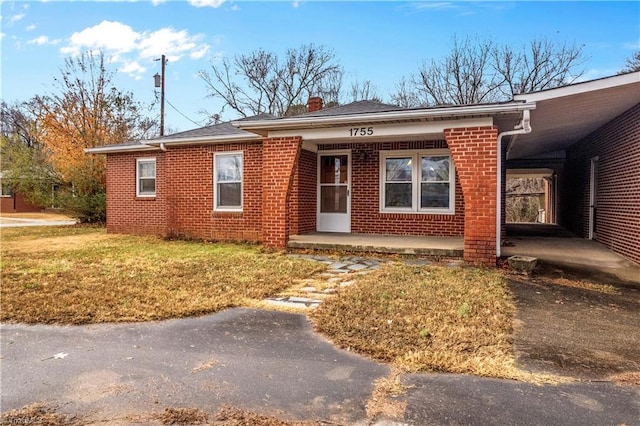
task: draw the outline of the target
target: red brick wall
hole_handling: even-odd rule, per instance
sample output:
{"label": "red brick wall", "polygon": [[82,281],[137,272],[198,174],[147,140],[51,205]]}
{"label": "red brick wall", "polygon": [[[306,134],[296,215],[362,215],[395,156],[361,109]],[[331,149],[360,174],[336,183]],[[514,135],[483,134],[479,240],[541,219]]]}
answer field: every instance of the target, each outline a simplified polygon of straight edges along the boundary
{"label": "red brick wall", "polygon": [[497,203],[496,195],[497,185],[497,127],[476,127],[471,128],[445,129],[445,137],[453,158],[464,197],[465,208],[464,247],[464,259],[470,262],[492,265],[496,264],[496,225]]}
{"label": "red brick wall", "polygon": [[[165,154],[158,152],[142,152],[137,153],[113,154],[107,155],[107,231],[114,233],[126,233],[142,235],[166,235],[167,230],[166,211],[166,186],[162,177],[166,175]],[[156,197],[136,197],[136,158],[156,158]]]}
{"label": "red brick wall", "polygon": [[[210,240],[233,240],[257,242],[261,241],[261,225],[262,148],[260,143],[239,143],[231,144],[186,147],[180,148],[169,148],[167,152],[170,169],[168,177],[169,194],[167,198],[169,233],[181,237],[200,238]],[[243,152],[243,212],[228,212],[214,211],[215,190],[213,182],[214,176],[214,152]]]}
{"label": "red brick wall", "polygon": [[262,219],[262,243],[268,247],[285,247],[289,234],[289,205],[295,173],[300,155],[301,137],[286,137],[284,138],[264,138],[263,143],[263,171],[262,206],[263,210]]}
{"label": "red brick wall", "polygon": [[638,104],[568,149],[566,167],[567,181],[561,202],[562,206],[561,224],[580,236],[587,238],[589,233],[590,174],[592,158],[598,156],[599,176],[598,188],[597,233],[596,240],[618,253],[640,264],[640,104]]}
{"label": "red brick wall", "polygon": [[[258,143],[232,144],[170,148],[165,152],[147,153],[111,154],[107,156],[108,165],[107,182],[107,228],[109,232],[174,236],[212,240],[233,240],[261,242],[262,201],[262,145]],[[214,212],[213,163],[213,153],[224,151],[242,151],[244,161],[243,212]],[[156,198],[136,198],[136,158],[147,158],[156,157]]]}
{"label": "red brick wall", "polygon": [[298,164],[294,175],[291,192],[291,198],[289,203],[290,219],[289,229],[290,235],[304,234],[316,231],[317,181],[317,154],[306,150],[301,150]]}
{"label": "red brick wall", "polygon": [[10,213],[14,213],[41,212],[43,209],[30,203],[26,201],[23,195],[19,193],[15,193],[11,196],[6,196],[0,197],[0,212]]}
{"label": "red brick wall", "polygon": [[[357,233],[441,236],[462,236],[464,231],[464,201],[458,179],[456,179],[455,215],[449,215],[388,213],[380,213],[380,151],[409,149],[414,150],[447,148],[446,141],[419,141],[415,142],[395,142],[352,144],[334,144],[321,146],[320,150],[352,150],[351,215],[351,232]],[[361,161],[360,156],[362,152],[366,152],[366,158]]]}

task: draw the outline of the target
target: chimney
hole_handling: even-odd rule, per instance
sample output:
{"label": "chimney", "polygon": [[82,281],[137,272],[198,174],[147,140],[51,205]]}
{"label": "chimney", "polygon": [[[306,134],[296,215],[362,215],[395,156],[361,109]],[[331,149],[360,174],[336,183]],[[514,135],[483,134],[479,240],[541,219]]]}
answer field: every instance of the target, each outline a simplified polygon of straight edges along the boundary
{"label": "chimney", "polygon": [[323,101],[321,97],[311,97],[308,99],[307,108],[308,112],[313,112],[321,110],[323,107]]}

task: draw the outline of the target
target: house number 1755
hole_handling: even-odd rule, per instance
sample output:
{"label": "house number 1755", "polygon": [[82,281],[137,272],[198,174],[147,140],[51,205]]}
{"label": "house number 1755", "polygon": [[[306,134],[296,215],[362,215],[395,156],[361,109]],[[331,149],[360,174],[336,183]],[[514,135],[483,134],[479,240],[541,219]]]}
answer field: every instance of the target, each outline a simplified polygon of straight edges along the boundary
{"label": "house number 1755", "polygon": [[373,127],[361,127],[357,128],[351,128],[349,129],[350,135],[351,137],[360,136],[370,136],[374,134],[374,132]]}

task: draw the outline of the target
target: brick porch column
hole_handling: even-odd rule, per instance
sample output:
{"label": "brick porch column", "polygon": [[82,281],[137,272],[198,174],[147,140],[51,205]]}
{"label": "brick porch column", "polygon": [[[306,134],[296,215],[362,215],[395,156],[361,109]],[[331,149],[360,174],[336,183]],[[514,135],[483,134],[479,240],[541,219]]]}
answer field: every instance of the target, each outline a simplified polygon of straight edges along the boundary
{"label": "brick porch column", "polygon": [[270,247],[285,248],[288,240],[289,232],[289,202],[294,174],[299,157],[302,141],[300,137],[288,137],[284,138],[263,138],[262,177],[263,202],[262,213],[262,241],[265,246]]}
{"label": "brick porch column", "polygon": [[497,185],[497,127],[490,127],[457,128],[445,130],[445,138],[452,155],[459,181],[462,188],[465,205],[464,251],[464,260],[472,263],[495,266],[496,262],[496,225],[497,203],[496,195]]}

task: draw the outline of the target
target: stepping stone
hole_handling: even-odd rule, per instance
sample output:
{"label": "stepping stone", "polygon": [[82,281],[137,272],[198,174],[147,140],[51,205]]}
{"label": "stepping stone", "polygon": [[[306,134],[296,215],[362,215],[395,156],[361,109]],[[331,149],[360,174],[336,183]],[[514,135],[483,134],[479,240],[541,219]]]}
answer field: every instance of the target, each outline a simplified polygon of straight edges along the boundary
{"label": "stepping stone", "polygon": [[345,263],[336,262],[331,265],[331,268],[334,270],[339,270],[343,268],[349,264]]}
{"label": "stepping stone", "polygon": [[318,292],[317,291],[315,287],[304,287],[300,289],[301,292],[310,293]]}
{"label": "stepping stone", "polygon": [[341,283],[340,282],[340,287],[347,287],[352,285],[355,284],[355,281],[351,280],[353,281],[345,281]]}
{"label": "stepping stone", "polygon": [[324,294],[333,294],[337,293],[337,290],[334,288],[328,288],[323,291]]}
{"label": "stepping stone", "polygon": [[368,267],[369,266],[365,265],[359,263],[355,263],[357,264],[350,265],[348,268],[349,270],[356,271],[364,269],[367,269]]}

